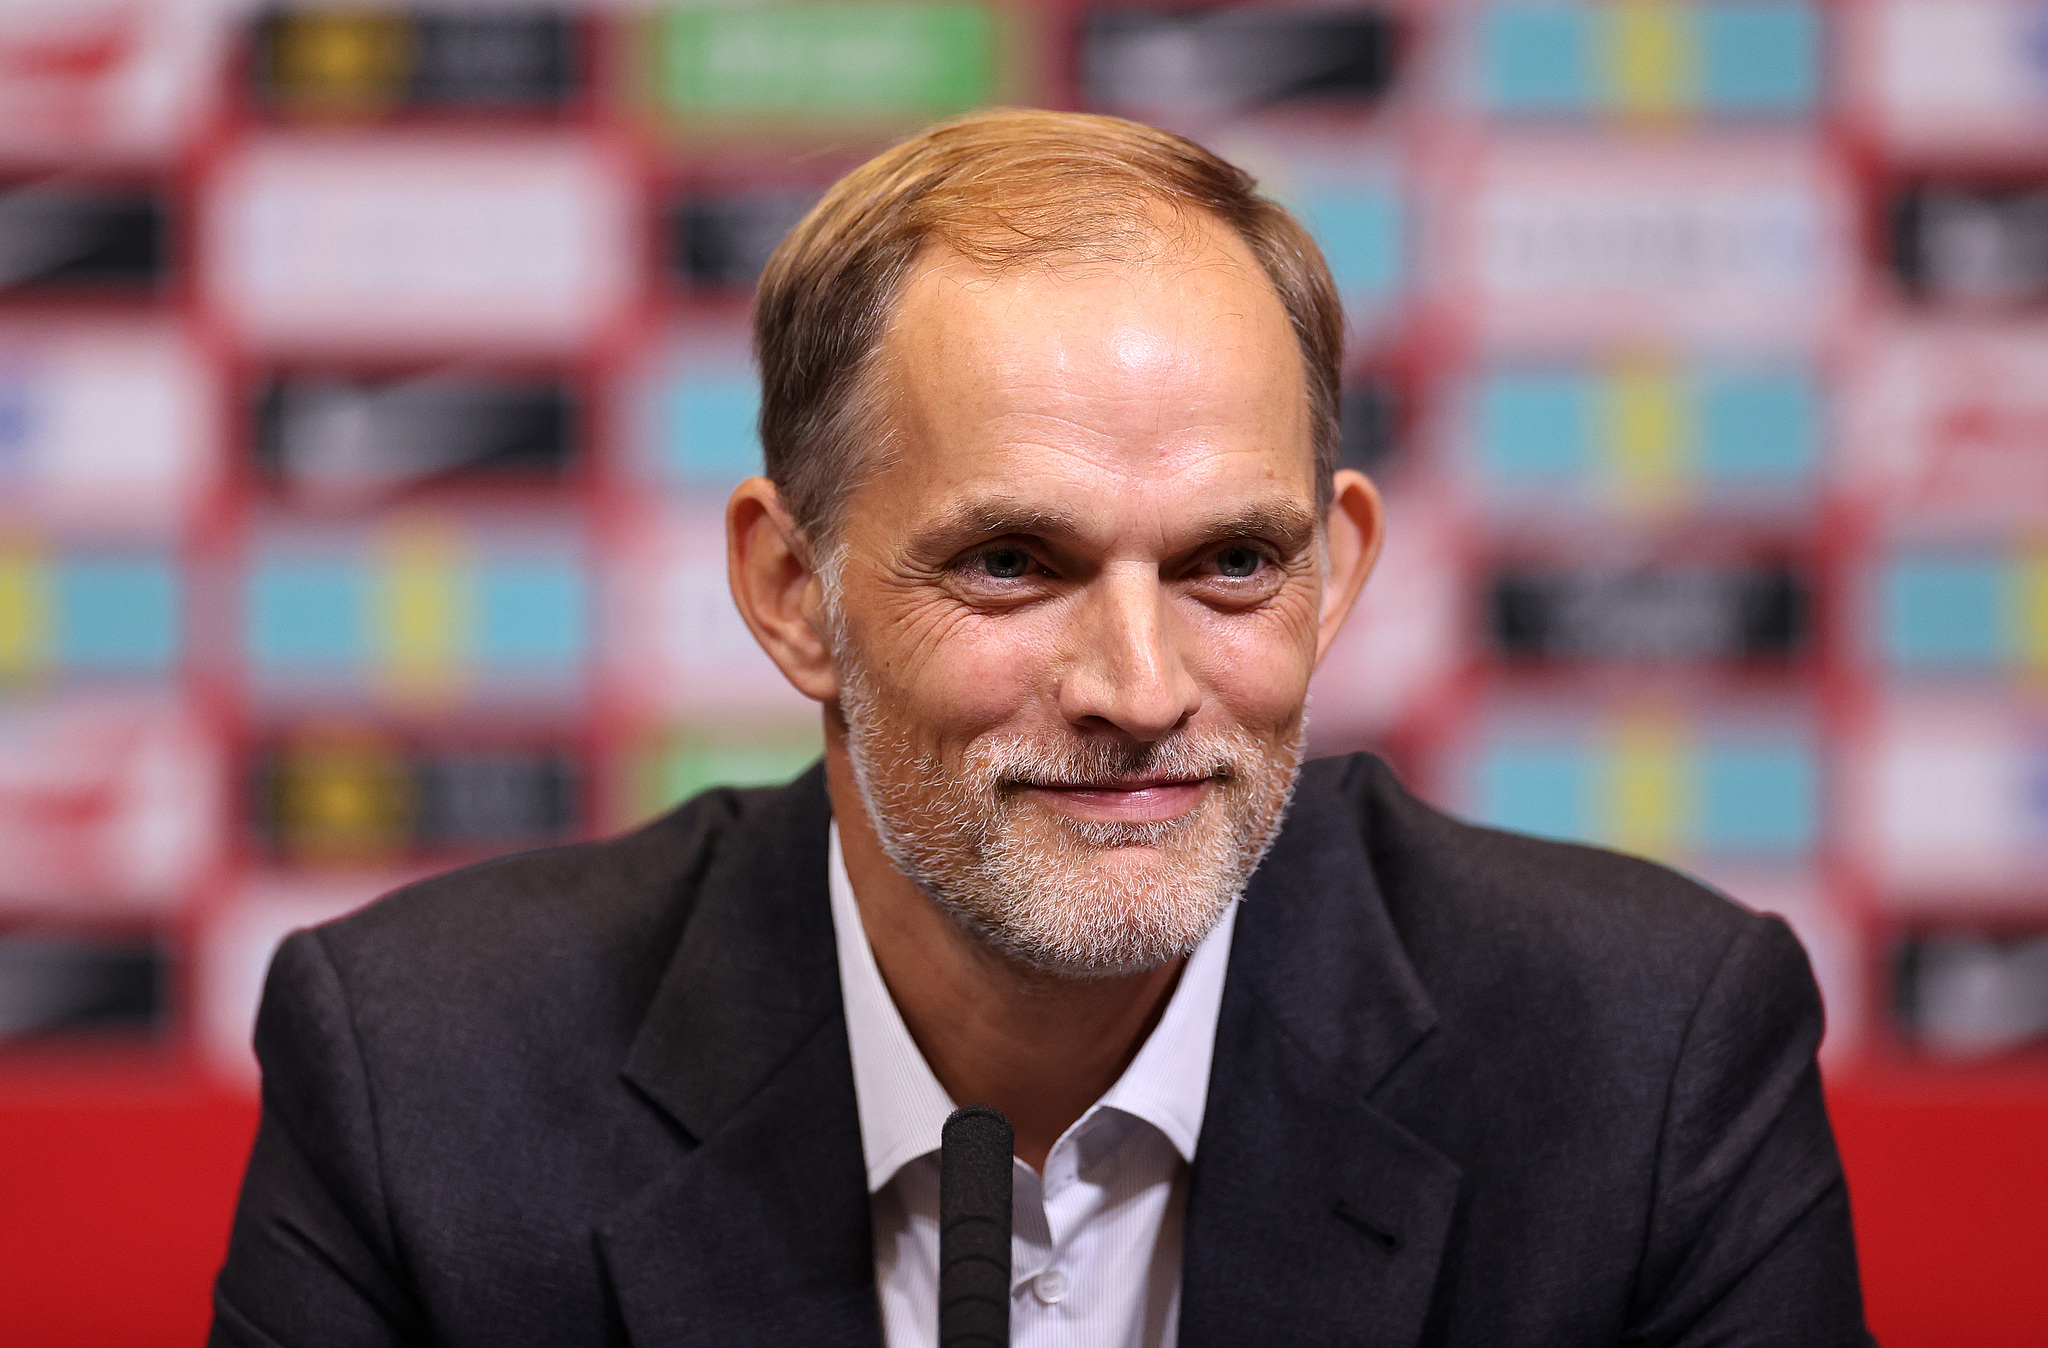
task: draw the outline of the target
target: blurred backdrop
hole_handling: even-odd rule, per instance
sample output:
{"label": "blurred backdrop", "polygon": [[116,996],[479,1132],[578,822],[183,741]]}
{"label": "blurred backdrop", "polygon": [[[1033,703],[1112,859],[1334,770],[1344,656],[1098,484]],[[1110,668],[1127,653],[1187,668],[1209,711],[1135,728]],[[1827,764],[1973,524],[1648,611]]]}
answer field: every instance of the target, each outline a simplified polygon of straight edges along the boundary
{"label": "blurred backdrop", "polygon": [[720,508],[759,460],[745,318],[763,259],[828,182],[909,128],[989,102],[1108,110],[1182,130],[1250,169],[1317,230],[1351,319],[1343,453],[1385,486],[1394,522],[1381,574],[1314,687],[1316,749],[1378,748],[1425,794],[1468,817],[1662,858],[1794,923],[1816,962],[1831,1019],[1824,1056],[1859,1222],[1874,1324],[1892,1345],[2048,1341],[2048,5],[1992,0],[1516,0],[1227,6],[902,0],[246,7],[205,0],[12,0],[0,9],[0,1326],[8,1344],[197,1344],[256,1107],[249,1030],[266,960],[283,932],[344,912],[403,880],[499,852],[625,828],[713,783],[782,781],[819,751],[817,717],[757,651],[726,595]]}

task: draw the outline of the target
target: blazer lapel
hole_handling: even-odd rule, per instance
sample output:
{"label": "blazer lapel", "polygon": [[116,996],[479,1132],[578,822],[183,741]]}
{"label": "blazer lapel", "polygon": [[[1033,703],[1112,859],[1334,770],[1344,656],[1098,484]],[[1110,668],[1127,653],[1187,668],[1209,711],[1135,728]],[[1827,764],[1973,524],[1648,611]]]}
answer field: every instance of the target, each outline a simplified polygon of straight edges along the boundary
{"label": "blazer lapel", "polygon": [[623,1076],[685,1133],[674,1168],[615,1210],[598,1233],[626,1330],[638,1348],[722,1348],[802,1342],[880,1346],[868,1198],[826,885],[828,806],[821,769],[815,769],[721,836],[676,954],[628,1056]]}
{"label": "blazer lapel", "polygon": [[1282,835],[1251,883],[1238,918],[1187,1209],[1180,1342],[1184,1348],[1215,1348],[1244,1343],[1409,1345],[1421,1332],[1455,1209],[1460,1169],[1368,1103],[1373,1088],[1432,1028],[1436,1015],[1400,944],[1375,885],[1356,815],[1339,796],[1305,781]]}

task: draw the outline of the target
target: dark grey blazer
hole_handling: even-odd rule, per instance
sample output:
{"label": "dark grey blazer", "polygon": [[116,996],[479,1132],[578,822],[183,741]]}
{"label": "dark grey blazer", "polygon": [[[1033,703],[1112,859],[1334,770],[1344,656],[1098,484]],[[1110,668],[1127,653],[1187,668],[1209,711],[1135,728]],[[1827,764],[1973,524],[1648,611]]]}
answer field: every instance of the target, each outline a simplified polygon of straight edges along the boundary
{"label": "dark grey blazer", "polygon": [[[1186,1220],[1182,1345],[1864,1344],[1847,1197],[1813,1060],[1822,1017],[1804,954],[1788,930],[1647,862],[1473,828],[1421,805],[1365,755],[1309,764],[1281,838],[1253,880],[1236,929]],[[879,1345],[864,1173],[826,887],[828,797],[819,769],[780,791],[713,791],[627,838],[498,860],[407,888],[344,920],[291,937],[273,964],[255,1037],[264,1069],[263,1114],[216,1300],[215,1345],[543,1345]]]}

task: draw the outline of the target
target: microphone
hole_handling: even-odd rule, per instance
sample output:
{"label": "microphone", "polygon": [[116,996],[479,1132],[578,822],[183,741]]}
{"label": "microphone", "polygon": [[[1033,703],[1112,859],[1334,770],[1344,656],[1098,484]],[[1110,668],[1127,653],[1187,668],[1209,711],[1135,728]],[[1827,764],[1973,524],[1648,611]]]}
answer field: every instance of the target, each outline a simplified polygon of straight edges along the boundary
{"label": "microphone", "polygon": [[1002,1113],[986,1105],[969,1105],[953,1111],[942,1129],[940,1202],[939,1348],[1008,1348],[1011,1268],[1013,1127]]}

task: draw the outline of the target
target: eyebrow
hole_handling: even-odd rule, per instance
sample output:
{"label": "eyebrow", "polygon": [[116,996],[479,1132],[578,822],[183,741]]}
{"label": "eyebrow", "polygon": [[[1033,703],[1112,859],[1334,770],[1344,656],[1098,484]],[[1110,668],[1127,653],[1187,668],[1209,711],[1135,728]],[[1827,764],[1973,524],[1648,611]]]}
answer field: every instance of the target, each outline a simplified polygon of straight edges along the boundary
{"label": "eyebrow", "polygon": [[[982,538],[1023,535],[1061,541],[1080,539],[1087,531],[1078,515],[1030,504],[1015,498],[996,496],[967,502],[952,509],[913,536],[912,545],[919,548],[943,548]],[[1200,543],[1240,537],[1266,537],[1290,553],[1306,548],[1317,536],[1318,520],[1313,513],[1291,501],[1254,502],[1199,519],[1187,534]]]}
{"label": "eyebrow", "polygon": [[1020,534],[1057,538],[1077,537],[1084,531],[1078,518],[1065,512],[1031,506],[1018,499],[997,496],[961,503],[917,533],[914,540],[920,543]]}
{"label": "eyebrow", "polygon": [[1319,522],[1314,513],[1291,501],[1251,502],[1235,510],[1208,517],[1194,531],[1196,536],[1205,540],[1256,536],[1270,538],[1291,553],[1310,546],[1317,536]]}

